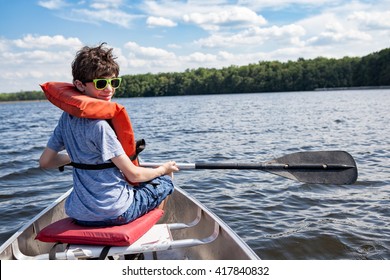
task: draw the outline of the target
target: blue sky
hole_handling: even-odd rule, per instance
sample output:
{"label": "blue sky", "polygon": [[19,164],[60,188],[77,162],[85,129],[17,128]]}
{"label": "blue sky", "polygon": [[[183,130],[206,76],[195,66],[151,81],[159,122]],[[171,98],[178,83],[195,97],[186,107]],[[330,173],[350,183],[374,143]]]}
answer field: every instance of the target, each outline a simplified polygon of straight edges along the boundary
{"label": "blue sky", "polygon": [[96,45],[104,41],[114,49],[121,67],[121,75],[128,74],[170,72],[183,71],[200,67],[216,68],[275,60],[284,61],[295,60],[301,57],[308,59],[320,56],[338,58],[346,56],[363,56],[390,46],[390,0],[356,0],[352,1],[326,0],[199,0],[195,1],[109,0],[0,0],[4,4],[0,10],[0,80],[2,87],[1,92],[17,92],[23,90],[39,90],[39,84],[48,81],[72,81],[70,65],[78,49],[85,45]]}

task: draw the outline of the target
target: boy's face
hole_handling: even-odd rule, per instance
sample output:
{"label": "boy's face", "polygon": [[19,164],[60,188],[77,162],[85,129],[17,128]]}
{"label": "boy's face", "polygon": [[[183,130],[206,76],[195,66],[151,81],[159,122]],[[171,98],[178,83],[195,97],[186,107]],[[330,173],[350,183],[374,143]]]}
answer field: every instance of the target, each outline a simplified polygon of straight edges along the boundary
{"label": "boy's face", "polygon": [[[87,82],[81,83],[81,82],[76,85],[79,89],[81,91],[85,94],[91,97],[107,101],[111,101],[112,98],[115,92],[115,88],[112,87],[111,82],[112,81],[106,81],[107,84],[105,88],[101,89],[97,89],[94,82],[93,81],[89,81]],[[109,80],[116,77],[114,76],[112,77],[98,78],[101,79],[107,79]],[[103,82],[104,84],[104,81],[100,81]]]}

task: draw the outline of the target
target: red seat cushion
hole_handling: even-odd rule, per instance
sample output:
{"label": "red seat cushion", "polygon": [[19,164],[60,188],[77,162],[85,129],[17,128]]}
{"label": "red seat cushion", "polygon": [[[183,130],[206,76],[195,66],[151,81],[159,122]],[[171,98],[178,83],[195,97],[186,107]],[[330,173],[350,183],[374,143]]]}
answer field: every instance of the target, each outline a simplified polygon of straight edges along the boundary
{"label": "red seat cushion", "polygon": [[154,209],[143,216],[125,225],[104,227],[88,227],[79,225],[71,218],[65,218],[51,224],[40,231],[36,237],[36,239],[45,242],[58,242],[74,244],[104,245],[117,246],[127,246],[133,243],[143,235],[160,219],[163,214],[163,211],[159,209]]}

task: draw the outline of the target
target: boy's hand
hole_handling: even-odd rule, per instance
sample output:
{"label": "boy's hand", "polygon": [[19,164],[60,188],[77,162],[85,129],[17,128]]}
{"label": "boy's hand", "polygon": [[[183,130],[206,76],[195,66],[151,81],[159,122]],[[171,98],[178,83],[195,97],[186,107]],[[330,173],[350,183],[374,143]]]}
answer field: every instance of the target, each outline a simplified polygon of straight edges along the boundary
{"label": "boy's hand", "polygon": [[167,175],[168,175],[174,172],[179,171],[179,170],[178,166],[177,166],[175,161],[170,161],[163,164],[164,169],[165,167],[166,172],[163,173]]}

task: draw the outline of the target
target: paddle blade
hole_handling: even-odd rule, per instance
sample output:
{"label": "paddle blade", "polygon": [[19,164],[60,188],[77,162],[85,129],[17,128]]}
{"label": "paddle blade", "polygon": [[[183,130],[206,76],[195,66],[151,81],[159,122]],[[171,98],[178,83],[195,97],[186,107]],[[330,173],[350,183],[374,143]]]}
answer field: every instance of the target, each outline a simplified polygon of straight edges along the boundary
{"label": "paddle blade", "polygon": [[343,185],[344,184],[353,184],[357,179],[358,174],[356,164],[352,156],[348,153],[344,151],[311,151],[309,152],[299,152],[287,155],[269,162],[266,164],[270,166],[277,164],[285,165],[285,168],[281,169],[266,168],[265,171],[291,179],[297,180],[301,182],[310,183]]}

